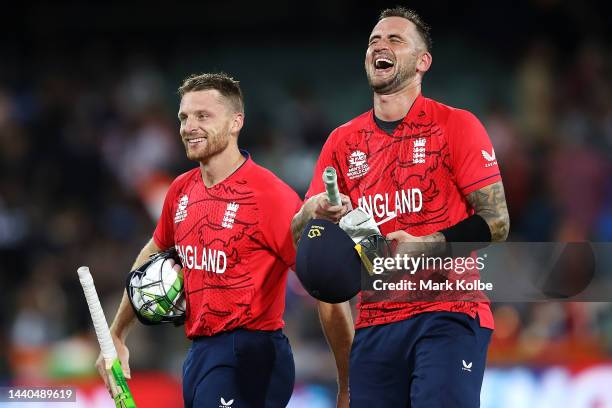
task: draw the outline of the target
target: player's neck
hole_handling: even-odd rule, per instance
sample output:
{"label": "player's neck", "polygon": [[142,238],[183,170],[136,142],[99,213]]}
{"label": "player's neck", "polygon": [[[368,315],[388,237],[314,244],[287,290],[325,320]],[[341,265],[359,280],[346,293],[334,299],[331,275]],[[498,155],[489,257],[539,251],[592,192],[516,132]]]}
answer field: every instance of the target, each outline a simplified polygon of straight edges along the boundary
{"label": "player's neck", "polygon": [[246,160],[238,148],[238,146],[230,144],[224,151],[210,158],[204,162],[200,162],[200,167],[203,183],[209,188],[223,181],[237,170]]}
{"label": "player's neck", "polygon": [[391,122],[403,119],[406,116],[414,102],[421,93],[421,84],[419,79],[417,83],[412,81],[404,87],[393,93],[387,94],[380,94],[374,93],[374,113],[378,119]]}

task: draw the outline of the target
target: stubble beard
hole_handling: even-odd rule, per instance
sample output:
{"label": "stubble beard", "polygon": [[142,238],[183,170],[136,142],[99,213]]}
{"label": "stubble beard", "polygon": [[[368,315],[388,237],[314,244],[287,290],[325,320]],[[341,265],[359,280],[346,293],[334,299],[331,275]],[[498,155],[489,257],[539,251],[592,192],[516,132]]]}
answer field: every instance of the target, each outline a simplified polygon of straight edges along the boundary
{"label": "stubble beard", "polygon": [[368,82],[374,93],[384,95],[393,93],[402,88],[406,84],[412,80],[416,74],[416,60],[413,60],[408,63],[406,67],[400,66],[393,77],[381,82],[375,83],[373,81],[371,70],[367,70]]}
{"label": "stubble beard", "polygon": [[229,144],[230,136],[228,132],[225,132],[222,134],[213,135],[209,134],[206,140],[206,145],[204,149],[196,151],[191,151],[187,145],[185,146],[186,150],[187,158],[190,160],[198,162],[203,162],[207,161],[211,158],[225,150]]}

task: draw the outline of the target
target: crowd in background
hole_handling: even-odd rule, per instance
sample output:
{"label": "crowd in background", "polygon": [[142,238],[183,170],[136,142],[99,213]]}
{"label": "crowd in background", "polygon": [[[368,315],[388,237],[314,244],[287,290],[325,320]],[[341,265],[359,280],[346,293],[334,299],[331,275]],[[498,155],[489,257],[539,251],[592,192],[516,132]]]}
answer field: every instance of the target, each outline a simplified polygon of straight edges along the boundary
{"label": "crowd in background", "polygon": [[[223,68],[240,79],[246,96],[246,125],[240,137],[240,146],[250,152],[256,162],[270,168],[302,195],[307,188],[318,153],[331,129],[370,108],[371,98],[361,66],[366,40],[347,45],[324,44],[276,53],[284,46],[264,45],[257,48],[236,45],[201,59],[204,63],[167,60],[151,45],[132,55],[99,42],[76,53],[38,50],[26,60],[37,67],[28,78],[17,74],[18,61],[0,68],[0,327],[0,384],[16,379],[49,378],[94,375],[93,361],[98,353],[75,270],[82,263],[91,266],[109,321],[119,302],[124,278],[139,250],[151,236],[167,181],[195,165],[186,160],[178,134],[176,89],[186,74]],[[596,37],[579,40],[570,50],[550,39],[533,37],[507,65],[465,43],[436,39],[432,72],[424,77],[423,93],[442,102],[473,111],[481,119],[491,137],[502,172],[511,220],[510,241],[612,241],[612,48]],[[609,359],[612,354],[612,306],[608,303],[549,302],[493,305],[496,324],[489,360],[490,364],[538,364]],[[335,369],[317,320],[315,302],[305,294],[292,274],[287,288],[286,330],[294,349],[299,381],[333,385]],[[132,371],[160,368],[178,376],[188,343],[181,330],[170,327],[136,328],[130,338]],[[338,64],[337,57],[353,67],[349,73],[327,65]],[[477,59],[486,63],[465,65]]]}

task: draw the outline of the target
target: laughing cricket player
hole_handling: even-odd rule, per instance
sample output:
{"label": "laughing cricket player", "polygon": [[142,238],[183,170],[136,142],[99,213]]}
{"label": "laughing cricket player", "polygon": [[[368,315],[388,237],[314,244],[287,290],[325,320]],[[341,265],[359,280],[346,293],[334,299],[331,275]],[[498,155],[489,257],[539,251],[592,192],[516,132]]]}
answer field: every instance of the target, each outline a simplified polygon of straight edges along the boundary
{"label": "laughing cricket player", "polygon": [[[365,55],[365,68],[373,96],[373,109],[332,131],[321,151],[304,205],[293,221],[294,240],[299,237],[305,225],[313,218],[322,218],[336,222],[353,207],[360,207],[372,216],[387,239],[404,244],[398,248],[412,248],[412,254],[428,253],[428,248],[437,243],[452,242],[497,242],[506,240],[509,229],[509,219],[501,177],[493,147],[484,128],[476,117],[468,111],[451,107],[425,97],[421,92],[421,82],[432,63],[430,29],[415,12],[399,7],[384,11],[370,34]],[[339,390],[337,405],[361,408],[382,407],[478,407],[488,345],[494,325],[488,302],[444,302],[440,301],[403,303],[389,301],[360,303],[354,333],[349,305],[320,303],[319,311],[323,328],[337,362]],[[328,165],[337,169],[339,190],[342,194],[341,205],[331,206],[320,175]]]}

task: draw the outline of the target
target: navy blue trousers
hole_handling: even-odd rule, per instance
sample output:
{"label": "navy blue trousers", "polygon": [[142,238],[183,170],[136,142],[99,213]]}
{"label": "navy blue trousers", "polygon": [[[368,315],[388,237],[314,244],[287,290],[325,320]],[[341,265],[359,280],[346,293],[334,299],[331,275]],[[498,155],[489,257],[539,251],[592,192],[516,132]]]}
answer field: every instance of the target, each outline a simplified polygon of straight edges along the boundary
{"label": "navy blue trousers", "polygon": [[286,406],[292,394],[295,377],[295,370],[292,352],[287,337],[280,331],[249,331],[240,329],[208,337],[194,339],[183,366],[183,390],[184,406],[188,408],[215,408],[219,407],[238,408],[278,408]]}
{"label": "navy blue trousers", "polygon": [[480,393],[486,362],[487,350],[492,330],[480,327],[479,321],[463,313],[443,312],[421,313],[413,318],[388,324],[357,329],[351,352],[350,365],[350,408],[374,408],[378,407],[411,408],[474,408],[480,406]]}

